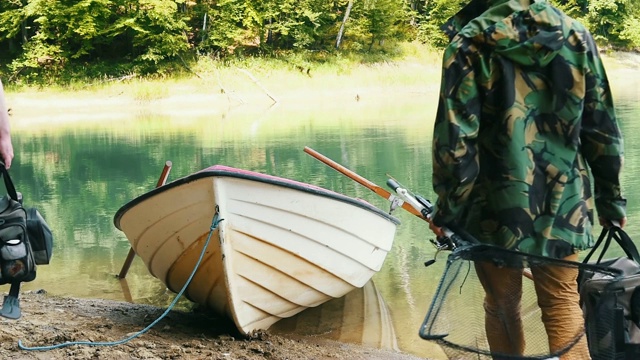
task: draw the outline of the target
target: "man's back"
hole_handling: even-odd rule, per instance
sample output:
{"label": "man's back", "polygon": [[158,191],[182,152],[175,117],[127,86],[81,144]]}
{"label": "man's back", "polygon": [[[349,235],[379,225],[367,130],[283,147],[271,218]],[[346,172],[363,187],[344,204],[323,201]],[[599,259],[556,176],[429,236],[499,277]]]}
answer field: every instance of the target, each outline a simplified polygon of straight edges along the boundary
{"label": "man's back", "polygon": [[434,188],[439,195],[435,220],[444,223],[455,222],[481,241],[537,254],[561,258],[592,245],[593,199],[585,157],[595,176],[596,184],[607,196],[597,208],[618,213],[616,199],[621,199],[619,184],[608,180],[619,176],[622,152],[622,139],[616,123],[609,86],[592,37],[584,27],[545,2],[529,4],[526,0],[493,0],[486,7],[476,4],[477,8],[461,12],[445,26],[452,40],[445,52],[441,97],[434,133]]}

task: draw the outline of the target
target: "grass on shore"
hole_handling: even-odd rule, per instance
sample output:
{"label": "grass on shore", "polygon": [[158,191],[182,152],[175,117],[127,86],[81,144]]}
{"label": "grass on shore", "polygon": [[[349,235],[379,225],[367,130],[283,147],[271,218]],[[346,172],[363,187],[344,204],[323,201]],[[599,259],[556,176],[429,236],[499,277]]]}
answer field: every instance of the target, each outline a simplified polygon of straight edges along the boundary
{"label": "grass on shore", "polygon": [[218,86],[222,92],[228,87],[241,92],[243,87],[252,88],[259,86],[270,89],[279,90],[284,87],[295,88],[312,86],[323,88],[335,87],[344,79],[366,86],[369,84],[405,83],[410,86],[416,77],[412,70],[405,71],[406,65],[433,68],[438,69],[440,62],[440,55],[438,51],[418,43],[402,43],[384,52],[373,53],[337,52],[297,52],[283,53],[269,57],[238,57],[223,59],[217,59],[207,56],[201,56],[190,59],[180,58],[173,63],[164,65],[156,73],[143,75],[131,72],[123,72],[116,76],[107,74],[120,73],[112,65],[99,63],[75,69],[69,69],[42,75],[33,74],[30,78],[7,81],[6,76],[1,76],[7,93],[41,93],[54,94],[83,92],[106,93],[118,93],[125,86],[136,100],[143,101],[163,98],[171,95],[171,88],[177,84],[188,81],[193,84],[199,81],[202,91],[211,91],[212,85]]}
{"label": "grass on shore", "polygon": [[[190,59],[181,58],[158,69],[157,73],[144,75],[124,72],[117,76],[109,76],[104,74],[119,72],[108,64],[98,63],[75,70],[71,69],[60,74],[48,74],[31,83],[16,81],[7,83],[5,77],[1,75],[7,93],[24,93],[43,97],[97,95],[108,96],[125,92],[136,101],[145,102],[169,97],[178,94],[188,82],[190,92],[209,93],[213,90],[228,93],[261,90],[265,92],[272,91],[277,94],[289,91],[327,92],[347,86],[368,87],[408,87],[424,85],[425,81],[429,83],[439,83],[441,59],[441,51],[416,42],[396,44],[385,51],[373,53],[351,52],[298,52],[282,53],[268,57],[238,57],[218,59],[207,56],[201,56]],[[602,53],[603,60],[608,70],[640,67],[640,56],[627,53]]]}

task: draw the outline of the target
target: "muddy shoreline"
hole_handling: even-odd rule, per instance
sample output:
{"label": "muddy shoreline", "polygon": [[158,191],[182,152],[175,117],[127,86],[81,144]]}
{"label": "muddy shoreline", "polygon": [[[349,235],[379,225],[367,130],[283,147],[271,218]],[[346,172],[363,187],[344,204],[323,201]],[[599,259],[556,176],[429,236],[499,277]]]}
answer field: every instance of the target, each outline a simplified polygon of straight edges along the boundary
{"label": "muddy shoreline", "polygon": [[[167,310],[154,306],[107,300],[70,298],[49,295],[43,290],[23,292],[20,297],[22,316],[17,321],[0,317],[0,358],[9,359],[175,359],[364,359],[412,360],[421,358],[409,354],[334,341],[317,337],[274,334],[268,331],[261,331],[248,338],[240,336],[229,321],[208,313],[196,310],[189,312],[172,310],[149,330],[139,336],[133,337],[161,316]],[[66,342],[121,343],[117,345],[101,346],[94,344],[65,346]],[[25,347],[32,350],[20,349],[19,342]],[[122,341],[131,337],[130,341]]]}

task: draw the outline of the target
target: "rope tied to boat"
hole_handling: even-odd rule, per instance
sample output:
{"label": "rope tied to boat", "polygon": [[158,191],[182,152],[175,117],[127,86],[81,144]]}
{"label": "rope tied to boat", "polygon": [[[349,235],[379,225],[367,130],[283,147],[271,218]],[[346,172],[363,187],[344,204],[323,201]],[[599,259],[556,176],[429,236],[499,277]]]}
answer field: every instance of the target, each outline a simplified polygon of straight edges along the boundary
{"label": "rope tied to boat", "polygon": [[76,345],[95,346],[114,346],[126,343],[142,335],[148,331],[166,316],[174,307],[185,291],[195,275],[203,259],[213,234],[220,222],[224,220],[219,217],[219,207],[216,205],[214,214],[208,236],[204,244],[204,246],[191,274],[180,291],[168,307],[159,317],[146,327],[132,335],[120,340],[107,342],[91,341],[70,341],[58,344],[47,346],[36,346],[32,347],[23,345],[22,340],[18,340],[18,347],[23,350],[36,351],[47,351]]}

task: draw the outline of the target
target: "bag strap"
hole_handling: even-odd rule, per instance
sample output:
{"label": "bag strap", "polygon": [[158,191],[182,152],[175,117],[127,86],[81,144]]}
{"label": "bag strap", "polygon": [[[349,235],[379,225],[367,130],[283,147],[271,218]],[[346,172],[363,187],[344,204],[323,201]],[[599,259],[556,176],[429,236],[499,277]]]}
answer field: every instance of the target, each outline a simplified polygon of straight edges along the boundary
{"label": "bag strap", "polygon": [[603,229],[595,245],[590,251],[583,261],[586,264],[604,241],[604,245],[596,263],[600,263],[608,249],[612,239],[615,240],[625,253],[628,258],[633,260],[638,263],[640,263],[640,255],[636,246],[625,231],[618,226],[614,225]]}
{"label": "bag strap", "polygon": [[640,264],[640,254],[636,246],[631,239],[627,233],[620,227],[614,226],[611,231],[613,232],[613,237],[620,246],[625,252],[629,258]]}
{"label": "bag strap", "polygon": [[17,192],[12,180],[11,179],[7,169],[6,168],[4,162],[0,160],[0,172],[5,183],[5,186],[10,197],[14,200],[18,202],[19,202],[19,200]]}
{"label": "bag strap", "polygon": [[[607,228],[603,228],[600,235],[599,235],[598,239],[595,244],[584,259],[582,264],[587,264],[595,252],[600,246],[608,233],[608,229]],[[606,244],[605,247],[607,247]]]}

